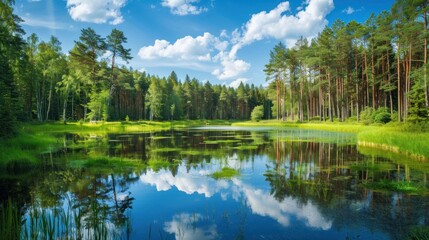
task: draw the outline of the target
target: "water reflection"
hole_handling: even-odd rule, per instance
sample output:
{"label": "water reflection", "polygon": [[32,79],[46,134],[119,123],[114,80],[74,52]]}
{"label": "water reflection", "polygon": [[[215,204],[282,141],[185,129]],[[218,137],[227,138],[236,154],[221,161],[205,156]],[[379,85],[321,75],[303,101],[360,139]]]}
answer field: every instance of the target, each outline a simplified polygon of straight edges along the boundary
{"label": "water reflection", "polygon": [[201,214],[197,214],[181,213],[183,214],[174,215],[172,221],[165,222],[164,226],[164,230],[168,233],[174,235],[175,239],[182,240],[193,240],[191,239],[200,240],[207,240],[216,239],[219,237],[217,227],[215,224],[209,224],[205,226],[198,226],[198,222],[199,223],[205,220]]}
{"label": "water reflection", "polygon": [[[355,238],[376,239],[403,239],[413,226],[429,226],[429,202],[426,193],[428,186],[426,179],[429,169],[428,164],[355,147],[355,135],[291,129],[249,131],[245,129],[221,128],[120,135],[111,134],[91,135],[62,135],[65,148],[50,157],[49,164],[41,169],[43,174],[32,174],[34,181],[8,175],[0,180],[1,186],[13,186],[6,189],[7,195],[1,198],[13,197],[27,222],[24,230],[29,237],[36,232],[35,223],[40,227],[49,219],[55,219],[57,225],[54,235],[58,238],[68,235],[74,238],[89,238],[93,236],[114,238],[187,239],[231,239],[235,238],[296,239],[308,238],[335,239]],[[224,168],[234,169],[240,173],[236,176],[216,179],[211,176]],[[46,236],[51,234],[48,227],[37,236]]]}

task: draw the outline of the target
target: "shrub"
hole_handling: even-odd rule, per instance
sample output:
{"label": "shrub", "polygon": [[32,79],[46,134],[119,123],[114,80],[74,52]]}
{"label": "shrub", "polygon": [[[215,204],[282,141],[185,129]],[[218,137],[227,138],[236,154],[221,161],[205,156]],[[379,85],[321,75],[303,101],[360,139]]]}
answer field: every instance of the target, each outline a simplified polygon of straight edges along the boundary
{"label": "shrub", "polygon": [[372,123],[372,117],[371,119],[372,114],[374,111],[374,109],[370,107],[365,107],[365,109],[360,112],[360,121],[367,125]]}
{"label": "shrub", "polygon": [[309,121],[319,121],[324,120],[319,116],[314,116],[310,118]]}
{"label": "shrub", "polygon": [[372,116],[372,122],[377,123],[383,123],[383,124],[387,123],[391,121],[391,115],[388,109],[384,107],[380,107],[382,108],[379,108],[375,111],[373,111]]}
{"label": "shrub", "polygon": [[390,111],[389,109],[385,107],[381,107],[376,110],[370,107],[366,107],[365,109],[361,111],[360,116],[360,120],[366,125],[374,123],[379,123],[384,124],[390,122],[392,118],[391,117]]}
{"label": "shrub", "polygon": [[356,116],[352,116],[348,118],[347,117],[346,122],[356,122],[357,121],[357,117]]}
{"label": "shrub", "polygon": [[261,105],[257,106],[253,109],[253,110],[251,114],[251,120],[254,121],[258,121],[262,119],[264,112],[263,106]]}

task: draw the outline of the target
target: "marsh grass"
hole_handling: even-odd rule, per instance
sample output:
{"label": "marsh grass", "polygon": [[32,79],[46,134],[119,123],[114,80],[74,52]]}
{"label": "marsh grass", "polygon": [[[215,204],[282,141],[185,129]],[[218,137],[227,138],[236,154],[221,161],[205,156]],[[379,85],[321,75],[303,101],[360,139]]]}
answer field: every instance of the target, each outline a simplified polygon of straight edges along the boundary
{"label": "marsh grass", "polygon": [[238,150],[254,150],[258,149],[258,145],[248,144],[250,145],[241,145],[233,147],[229,148],[231,149]]}
{"label": "marsh grass", "polygon": [[[325,131],[342,132],[356,133],[358,144],[361,146],[372,147],[404,154],[416,158],[429,160],[429,132],[421,131],[422,129],[417,127],[419,125],[412,125],[405,123],[392,123],[384,125],[364,125],[360,123],[323,122],[313,123],[315,122],[301,123],[285,122],[274,120],[266,120],[268,121],[252,122],[245,122],[233,123],[234,126],[262,126],[283,127],[307,129],[321,130]],[[318,141],[324,141],[323,137],[316,140]]]}
{"label": "marsh grass", "polygon": [[8,139],[4,139],[0,140],[0,168],[15,169],[23,169],[30,168],[36,165],[40,164],[39,155],[45,152],[50,153],[55,152],[61,145],[56,138],[50,135],[40,133],[36,134],[22,133],[14,138]]}
{"label": "marsh grass", "polygon": [[9,200],[0,206],[0,235],[2,239],[19,239],[20,237],[21,229],[23,222],[20,211],[17,205],[15,204],[9,199]]}
{"label": "marsh grass", "polygon": [[217,171],[211,174],[211,178],[212,177],[215,179],[230,179],[234,177],[239,176],[240,172],[238,170],[231,168],[227,167],[223,167],[220,171]]}
{"label": "marsh grass", "polygon": [[213,154],[209,152],[210,151],[204,150],[202,151],[197,149],[193,150],[192,149],[186,150],[182,149],[180,153],[181,155],[194,156],[210,156]]}
{"label": "marsh grass", "polygon": [[240,140],[232,139],[224,139],[220,140],[208,140],[204,141],[204,144],[214,145],[217,144],[228,144],[241,142]]}
{"label": "marsh grass", "polygon": [[429,240],[429,227],[425,226],[414,226],[409,229],[406,240]]}
{"label": "marsh grass", "polygon": [[172,152],[178,152],[182,150],[182,148],[171,148],[165,147],[163,148],[157,148],[150,150],[154,153]]}
{"label": "marsh grass", "polygon": [[375,147],[408,155],[416,158],[429,159],[429,133],[424,133],[402,132],[395,130],[387,128],[382,128],[372,131],[365,131],[358,134],[359,145],[366,146],[371,146],[371,143]]}
{"label": "marsh grass", "polygon": [[30,208],[26,215],[24,215],[26,221],[22,223],[21,227],[20,238],[15,239],[122,239],[121,235],[126,231],[117,228],[124,228],[127,226],[114,226],[107,218],[103,210],[96,208],[91,208],[91,216],[85,213],[82,209],[69,206],[62,208],[40,208],[35,206]]}
{"label": "marsh grass", "polygon": [[368,188],[380,191],[391,191],[398,192],[411,193],[420,194],[424,192],[425,188],[419,184],[407,181],[397,181],[385,180],[382,180],[378,181],[372,181],[364,182],[363,185]]}

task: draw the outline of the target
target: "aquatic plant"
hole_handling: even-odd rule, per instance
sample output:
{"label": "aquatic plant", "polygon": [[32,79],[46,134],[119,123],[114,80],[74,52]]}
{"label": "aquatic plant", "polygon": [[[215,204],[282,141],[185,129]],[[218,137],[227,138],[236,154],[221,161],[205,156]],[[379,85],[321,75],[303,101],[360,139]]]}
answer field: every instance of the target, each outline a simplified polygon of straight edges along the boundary
{"label": "aquatic plant", "polygon": [[238,176],[240,174],[238,170],[227,167],[225,167],[220,170],[221,171],[217,171],[211,174],[211,176],[215,179],[229,179]]}

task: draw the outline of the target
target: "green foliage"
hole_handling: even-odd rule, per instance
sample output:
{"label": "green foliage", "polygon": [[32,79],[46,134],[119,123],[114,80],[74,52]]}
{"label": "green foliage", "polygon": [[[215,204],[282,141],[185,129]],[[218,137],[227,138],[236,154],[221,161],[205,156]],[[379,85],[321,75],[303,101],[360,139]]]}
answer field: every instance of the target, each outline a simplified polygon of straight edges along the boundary
{"label": "green foliage", "polygon": [[360,113],[360,121],[361,121],[365,124],[367,125],[373,122],[372,119],[373,114],[374,110],[373,108],[369,107],[365,107]]}
{"label": "green foliage", "polygon": [[392,191],[398,192],[417,193],[422,192],[424,188],[421,187],[423,186],[418,186],[415,184],[411,182],[401,181],[393,181],[381,180],[381,181],[365,183],[364,185],[369,188],[377,190]]}
{"label": "green foliage", "polygon": [[239,175],[240,173],[236,169],[228,168],[230,167],[225,167],[220,171],[214,172],[211,176],[216,179],[230,179]]}
{"label": "green foliage", "polygon": [[256,106],[253,110],[251,114],[251,117],[252,121],[258,121],[262,119],[263,118],[264,110],[264,109],[262,105],[258,105],[260,106]]}
{"label": "green foliage", "polygon": [[410,94],[410,101],[411,107],[409,108],[409,112],[407,117],[407,121],[413,123],[418,123],[426,121],[429,119],[429,114],[428,107],[426,107],[425,102],[424,85],[423,87],[421,83],[417,82],[412,88]]}
{"label": "green foliage", "polygon": [[23,224],[20,211],[17,205],[15,204],[9,199],[6,203],[2,204],[0,204],[0,236],[4,239],[20,239],[22,224]]}
{"label": "green foliage", "polygon": [[381,107],[375,110],[374,109],[370,107],[366,107],[365,109],[361,111],[360,116],[360,120],[366,125],[368,125],[372,123],[380,123],[384,124],[390,122],[391,120],[391,115],[389,109],[385,108],[386,107]]}
{"label": "green foliage", "polygon": [[384,107],[381,107],[374,111],[373,112],[371,115],[372,122],[377,123],[383,123],[383,124],[387,123],[391,121],[391,115],[389,111],[390,110]]}
{"label": "green foliage", "polygon": [[415,226],[411,228],[408,233],[407,236],[406,240],[429,240],[429,227],[425,226]]}

